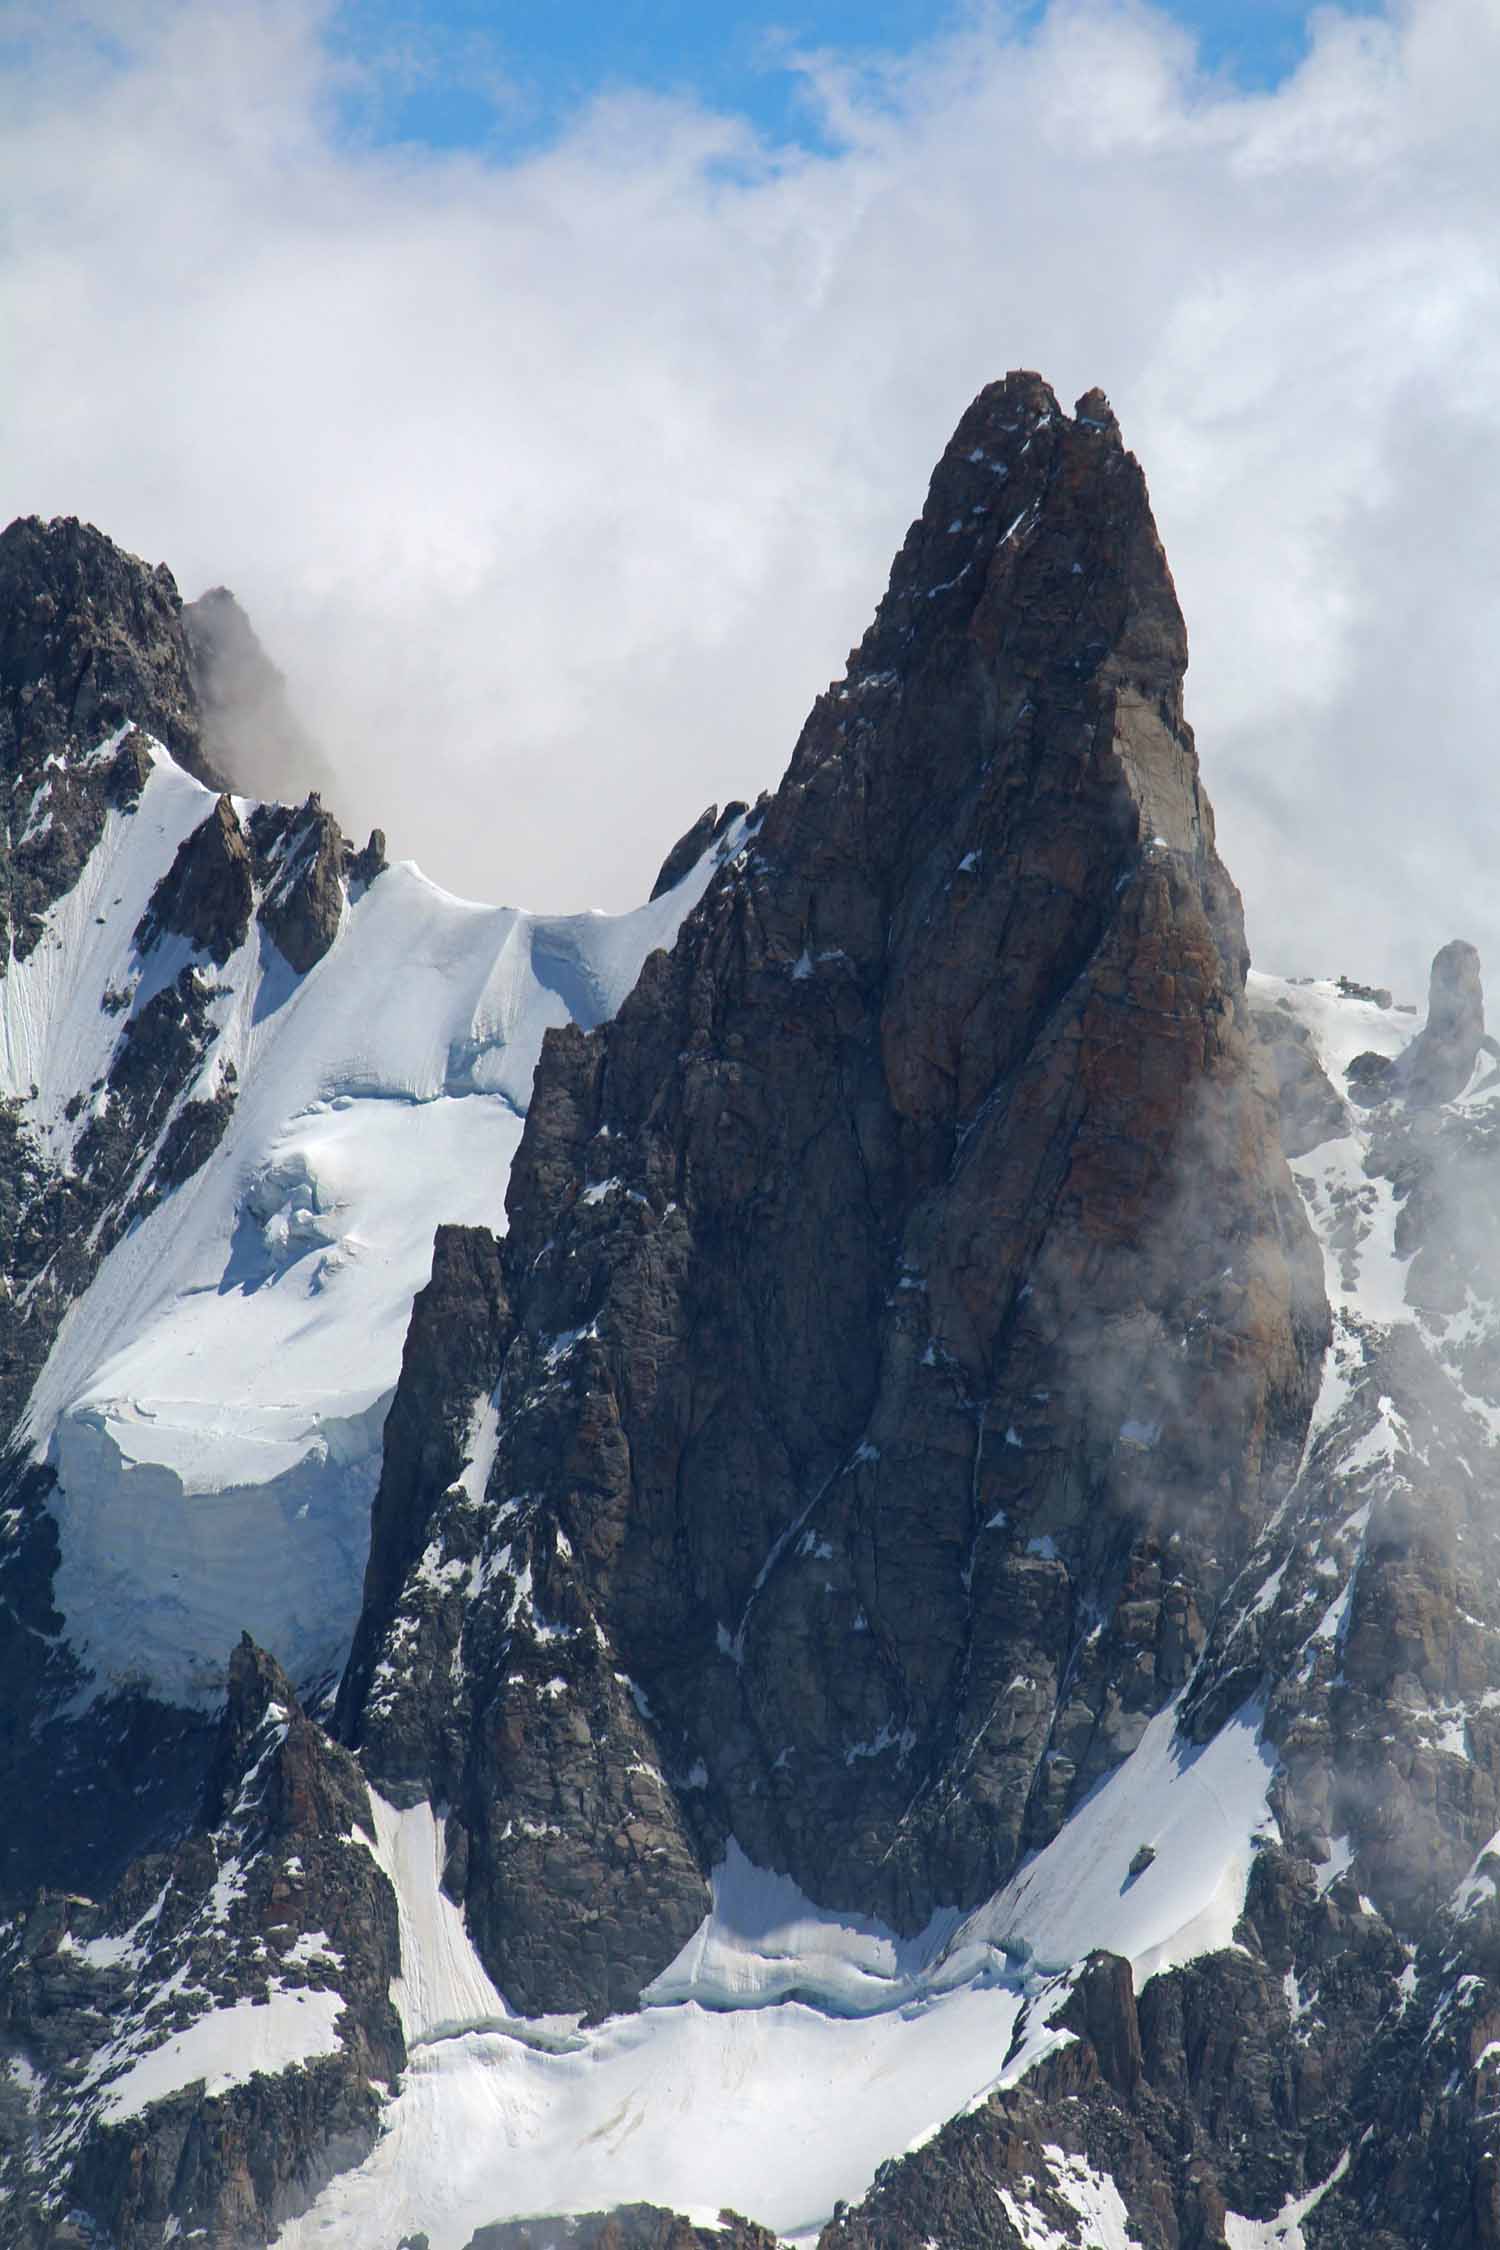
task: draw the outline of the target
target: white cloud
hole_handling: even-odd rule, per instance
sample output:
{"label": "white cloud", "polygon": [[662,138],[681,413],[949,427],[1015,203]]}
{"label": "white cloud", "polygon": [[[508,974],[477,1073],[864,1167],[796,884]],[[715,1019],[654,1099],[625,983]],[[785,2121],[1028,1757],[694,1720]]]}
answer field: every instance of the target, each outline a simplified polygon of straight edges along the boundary
{"label": "white cloud", "polygon": [[1194,642],[1190,698],[1224,845],[1264,964],[1417,981],[1443,938],[1467,934],[1500,965],[1500,917],[1487,864],[1500,641],[1494,630],[1500,512],[1500,156],[1489,99],[1500,69],[1496,0],[1406,0],[1382,20],[1321,11],[1306,66],[1275,95],[1247,95],[1200,77],[1185,33],[1148,8],[1055,2],[1035,35],[1010,37],[1003,13],[881,75],[812,58],[807,83],[843,138],[836,155],[768,154],[743,124],[658,100],[611,100],[578,119],[551,151],[508,166],[349,145],[316,10],[289,0],[130,0],[37,24],[0,87],[0,514],[78,512],[175,571],[186,592],[232,583],[343,771],[342,809],[458,888],[543,906],[633,899],[700,804],[774,782],[809,703],[863,627],[934,458],[973,390],[1010,365],[1038,366],[1066,400],[1101,381],[1146,467]]}

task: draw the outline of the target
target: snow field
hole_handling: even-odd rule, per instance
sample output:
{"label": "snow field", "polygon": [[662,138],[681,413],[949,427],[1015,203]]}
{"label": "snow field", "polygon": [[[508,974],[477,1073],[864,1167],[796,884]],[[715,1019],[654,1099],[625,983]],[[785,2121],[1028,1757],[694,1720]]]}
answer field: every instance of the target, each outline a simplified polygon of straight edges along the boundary
{"label": "snow field", "polygon": [[345,2003],[336,1991],[275,1988],[264,2004],[245,1999],[203,2016],[143,2056],[108,2088],[100,2113],[110,2125],[139,2114],[152,2103],[201,2080],[206,2098],[214,2097],[260,2073],[273,2073],[340,2051],[336,2025]]}
{"label": "snow field", "polygon": [[[1231,1944],[1241,1912],[1258,1833],[1275,1833],[1266,1795],[1275,1770],[1275,1755],[1259,1740],[1259,1710],[1247,1705],[1205,1747],[1192,1746],[1177,1735],[1175,1701],[1153,1719],[1136,1751],[1096,1788],[1057,1836],[997,1896],[965,1921],[947,1948],[950,1965],[963,1963],[977,1946],[998,1948],[1040,1973],[1061,1973],[1098,1947],[1130,1959],[1138,1990],[1151,1976]],[[1130,1876],[1130,1862],[1142,1844],[1157,1855],[1141,1874]]]}
{"label": "snow field", "polygon": [[[459,1910],[441,1894],[442,1821],[426,1804],[400,1813],[372,1793],[376,1855],[398,1891],[403,1971],[393,1991],[412,2055],[381,2140],[364,2165],[334,2181],[278,2239],[282,2250],[392,2250],[405,2231],[426,2230],[433,2250],[463,2250],[476,2227],[503,2218],[582,2212],[632,2200],[655,2201],[710,2221],[726,2203],[794,2241],[813,2238],[839,2200],[858,2201],[883,2160],[919,2144],[1067,2036],[1048,2029],[1073,1965],[1098,1946],[1131,1958],[1137,1981],[1232,1941],[1273,1766],[1247,1709],[1201,1751],[1179,1742],[1169,1709],[1051,1845],[976,1915],[939,1914],[920,1936],[903,1941],[874,1920],[819,1909],[785,1876],[757,1869],[733,1842],[712,1878],[713,1907],[696,1935],[649,1989],[641,2012],[585,2030],[573,2019],[516,2019],[476,1958]],[[1114,2184],[1059,2153],[1051,2186],[1077,2209],[1091,2250],[1131,2250]],[[1128,1863],[1143,1840],[1158,1852],[1145,1874],[1130,1878]],[[1030,2211],[1037,2250],[1051,2250],[1056,2236]]]}
{"label": "snow field", "polygon": [[[341,1664],[356,1617],[383,1426],[415,1293],[428,1279],[433,1231],[442,1221],[503,1227],[505,1187],[545,1030],[574,1019],[593,1025],[617,1009],[650,950],[669,943],[715,871],[712,853],[673,891],[632,914],[544,918],[455,899],[409,863],[391,866],[348,907],[336,944],[301,980],[258,925],[214,980],[216,1039],[196,1091],[213,1091],[233,1068],[238,1100],[215,1156],[114,1248],[64,1324],[28,1406],[28,1436],[56,1470],[64,1556],[57,1591],[72,1640],[102,1686],[130,1681],[187,1704],[216,1700],[229,1648],[246,1627],[303,1681]],[[31,957],[0,978],[0,1075],[55,1160],[65,1161],[77,1131],[64,1106],[105,1074],[123,1019],[102,1006],[106,993],[157,990],[190,958],[185,942],[169,939],[142,963],[132,939],[153,887],[214,799],[160,748],[136,812],[109,814],[101,841]]]}

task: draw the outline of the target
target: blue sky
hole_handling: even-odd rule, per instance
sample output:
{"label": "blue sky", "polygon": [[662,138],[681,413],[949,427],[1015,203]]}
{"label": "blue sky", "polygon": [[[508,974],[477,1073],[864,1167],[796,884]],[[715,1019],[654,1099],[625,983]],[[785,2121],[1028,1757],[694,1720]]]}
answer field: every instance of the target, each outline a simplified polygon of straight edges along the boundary
{"label": "blue sky", "polygon": [[[355,122],[378,140],[507,152],[544,142],[580,105],[602,90],[625,87],[694,94],[714,106],[739,113],[777,139],[817,141],[818,125],[800,96],[796,74],[777,62],[789,49],[813,47],[904,52],[962,21],[969,7],[937,0],[589,0],[348,0],[335,19],[335,39],[352,57],[378,66],[371,82],[380,92],[355,106]],[[1304,52],[1309,9],[1302,0],[1166,0],[1166,10],[1198,34],[1204,61],[1244,86],[1273,87]],[[1378,0],[1341,0],[1346,12],[1378,12]],[[1022,18],[1042,12],[1034,3],[1012,9]]]}

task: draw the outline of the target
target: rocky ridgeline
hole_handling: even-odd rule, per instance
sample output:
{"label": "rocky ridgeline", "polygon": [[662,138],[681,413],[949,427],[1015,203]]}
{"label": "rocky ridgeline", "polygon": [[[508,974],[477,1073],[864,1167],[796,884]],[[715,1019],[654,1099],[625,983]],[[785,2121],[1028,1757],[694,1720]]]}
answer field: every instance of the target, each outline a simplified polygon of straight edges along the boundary
{"label": "rocky ridgeline", "polygon": [[[336,938],[349,893],[376,877],[385,860],[380,836],[356,853],[315,794],[300,809],[263,805],[244,822],[223,793],[164,874],[137,932],[128,974],[105,997],[117,1030],[103,1074],[69,1101],[67,1157],[51,1155],[25,1100],[0,1100],[0,1494],[7,1530],[0,1556],[0,1675],[6,1684],[0,1734],[0,1807],[49,1805],[45,1821],[0,1809],[0,1894],[15,1895],[40,1874],[95,1882],[190,1805],[206,1741],[202,1726],[129,1697],[92,1719],[85,1738],[61,1718],[79,1678],[51,1598],[59,1544],[47,1505],[50,1477],[15,1440],[19,1419],[64,1317],[116,1242],[213,1156],[239,1091],[213,1060],[218,973],[257,916],[296,975],[308,971]],[[219,636],[233,640],[234,676],[224,677],[197,605],[183,606],[168,572],[149,568],[85,525],[24,519],[0,536],[0,918],[12,968],[31,964],[53,906],[70,892],[111,815],[126,820],[136,811],[159,741],[198,779],[222,788],[217,760],[248,681],[265,711],[281,697],[280,683],[226,594],[205,597]]]}
{"label": "rocky ridgeline", "polygon": [[[314,793],[301,809],[262,805],[244,833],[230,797],[224,793],[161,882],[138,932],[132,977],[110,997],[120,1030],[105,1077],[76,1098],[89,1116],[65,1171],[49,1168],[17,1106],[0,1102],[6,1178],[0,1190],[0,1290],[13,1309],[0,1330],[0,1425],[13,1425],[62,1315],[115,1238],[210,1155],[234,1096],[232,1086],[188,1098],[207,1056],[214,967],[223,967],[256,913],[298,974],[312,967],[336,937],[348,884],[368,883],[385,863],[380,833],[355,853]],[[133,812],[151,769],[150,739],[161,742],[194,777],[223,790],[216,761],[246,705],[262,714],[284,706],[284,688],[225,589],[184,607],[166,568],[151,569],[78,521],[27,518],[0,534],[0,921],[13,960],[25,962],[42,936],[47,910],[73,887],[110,814]],[[183,938],[193,954],[167,983],[152,971],[164,939]]]}
{"label": "rocky ridgeline", "polygon": [[[1069,415],[1024,374],[981,393],[942,459],[873,625],[681,933],[609,1025],[549,1034],[508,1198],[509,1234],[442,1227],[388,1423],[362,1614],[330,1736],[304,1714],[270,1658],[243,1646],[194,1812],[149,1805],[165,1846],[81,1897],[17,1898],[1,1961],[0,2243],[255,2244],[368,2147],[405,2054],[388,1996],[400,1949],[366,1788],[447,1808],[445,1886],[507,2001],[529,2013],[625,2010],[697,1927],[727,1837],[822,1901],[916,1930],[936,1906],[984,1901],[1176,1704],[1186,1760],[1236,1712],[1256,1719],[1276,1772],[1233,1946],[1145,1980],[1105,1953],[1036,1984],[1013,2051],[1051,2023],[1032,2068],[904,2157],[824,2230],[824,2250],[1130,2243],[1140,2250],[1494,2250],[1500,2243],[1500,1552],[1500,1250],[1478,957],[1446,947],[1420,1031],[1373,988],[1247,985],[1244,935],[1181,708],[1186,639],[1141,476],[1098,392]],[[243,817],[226,795],[181,848],[138,932],[139,952],[186,939],[194,962],[135,1069],[145,1132],[205,1162],[214,1120],[189,1116],[198,994],[259,917],[295,973],[314,963],[381,854],[352,855],[318,802]],[[71,625],[43,616],[6,696],[29,826],[85,744],[128,719],[203,756],[203,646],[164,577],[109,553]],[[327,2050],[298,2068],[137,2102],[152,2055],[238,2005],[328,2008]],[[55,1536],[35,1481],[15,1502],[0,1644],[20,1744],[37,1702]],[[496,2224],[470,2250],[690,2250],[708,2231],[651,2206]],[[151,1785],[171,1749],[101,1717],[92,1754]],[[140,752],[128,734],[78,787],[125,802]],[[0,548],[13,575],[48,537],[85,557],[96,534],[19,526]],[[662,870],[667,885],[745,809],[705,813]],[[43,1767],[12,1749],[5,1805],[47,1803]],[[54,1192],[16,1128],[15,1208]],[[764,2231],[727,2213],[719,2240],[758,2250]],[[62,884],[65,847],[11,922]]]}

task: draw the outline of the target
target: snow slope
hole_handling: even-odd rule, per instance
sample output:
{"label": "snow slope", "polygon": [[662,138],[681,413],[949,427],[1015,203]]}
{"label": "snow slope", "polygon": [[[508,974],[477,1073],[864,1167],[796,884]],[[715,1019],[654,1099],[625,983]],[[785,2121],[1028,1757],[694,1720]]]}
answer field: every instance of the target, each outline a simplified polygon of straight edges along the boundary
{"label": "snow slope", "polygon": [[[991,1973],[948,1993],[924,1989],[920,1975],[892,1976],[883,2009],[848,2015],[818,1987],[819,1961],[894,1965],[894,1942],[874,1924],[843,1928],[777,1877],[758,1877],[741,1854],[716,1886],[716,1909],[698,1959],[728,1949],[748,1966],[763,1941],[762,1976],[746,1976],[739,2005],[717,2003],[714,1975],[695,1998],[689,1963],[660,1987],[682,1996],[583,2032],[568,2018],[529,2023],[514,2017],[485,1975],[455,1909],[441,1893],[442,1829],[427,1806],[399,1814],[373,1794],[377,1853],[400,1897],[403,1975],[393,1989],[412,2057],[380,2142],[361,2168],[337,2179],[278,2238],[283,2250],[392,2250],[405,2232],[423,2230],[433,2250],[462,2250],[476,2227],[500,2217],[653,2200],[713,2221],[723,2204],[750,2211],[791,2239],[813,2236],[838,2198],[862,2194],[880,2161],[927,2136],[1001,2075],[1023,1997],[1018,1985]],[[801,1938],[806,1999],[775,2001],[794,1930]]]}
{"label": "snow slope", "polygon": [[[1175,1702],[1153,1719],[1136,1751],[1081,1805],[1058,1836],[958,1932],[951,1950],[956,1961],[977,1944],[999,1948],[1044,1972],[1060,1973],[1100,1946],[1131,1960],[1138,1988],[1151,1976],[1231,1943],[1243,1906],[1257,1834],[1276,1831],[1266,1803],[1276,1759],[1260,1738],[1260,1710],[1248,1704],[1201,1748],[1177,1734]],[[1156,1855],[1138,1874],[1130,1873],[1131,1861],[1143,1845]]]}
{"label": "snow slope", "polygon": [[[296,977],[258,922],[215,980],[217,1037],[196,1091],[209,1094],[233,1072],[238,1095],[230,1127],[211,1160],[115,1247],[67,1318],[29,1404],[28,1436],[56,1470],[63,1553],[57,1600],[99,1685],[136,1681],[178,1701],[213,1702],[229,1649],[246,1627],[303,1681],[340,1666],[356,1615],[382,1431],[414,1295],[428,1277],[433,1229],[443,1221],[504,1226],[504,1191],[545,1029],[575,1019],[591,1026],[616,1010],[650,951],[669,943],[714,871],[710,855],[672,892],[631,914],[547,918],[455,899],[407,863],[390,867],[348,905],[338,941],[304,978]],[[104,1075],[120,1025],[103,1000],[138,983],[137,1003],[185,965],[186,942],[170,939],[142,963],[132,937],[154,885],[214,799],[161,749],[135,813],[112,813],[75,889],[56,905],[37,951],[0,980],[0,1090],[16,1096],[50,1156],[64,1162],[75,1130],[65,1106]]]}
{"label": "snow slope", "polygon": [[[785,1876],[757,1869],[733,1842],[712,1880],[713,1907],[700,1930],[649,1990],[642,2013],[581,2031],[571,2019],[520,2020],[491,1984],[438,1880],[445,1856],[441,1823],[426,1805],[398,1814],[373,1794],[377,1856],[399,1892],[403,1978],[393,1990],[413,2057],[376,2149],[278,2237],[283,2250],[392,2250],[406,2231],[425,2230],[433,2250],[463,2250],[476,2227],[499,2219],[654,2200],[709,2221],[727,2203],[793,2240],[813,2237],[839,2201],[862,2197],[881,2162],[916,2145],[1067,2036],[1046,2028],[1075,1962],[1100,1945],[1132,1958],[1138,1979],[1232,1941],[1272,1769],[1248,1709],[1201,1751],[1179,1741],[1170,1709],[1048,1849],[976,1915],[939,1914],[919,1937],[902,1941],[875,1921],[820,1910]],[[1052,2189],[1072,2193],[1094,2250],[1128,2250],[1122,2207],[1110,2181],[1069,2175],[1061,2154]],[[1157,1862],[1133,1879],[1127,1864],[1142,1840],[1155,1843]],[[1056,2238],[1028,2213],[1040,2249]]]}

